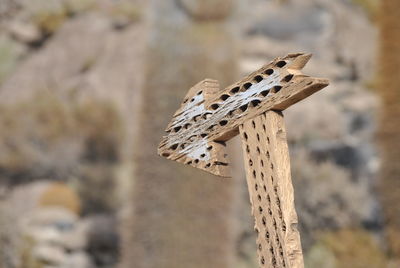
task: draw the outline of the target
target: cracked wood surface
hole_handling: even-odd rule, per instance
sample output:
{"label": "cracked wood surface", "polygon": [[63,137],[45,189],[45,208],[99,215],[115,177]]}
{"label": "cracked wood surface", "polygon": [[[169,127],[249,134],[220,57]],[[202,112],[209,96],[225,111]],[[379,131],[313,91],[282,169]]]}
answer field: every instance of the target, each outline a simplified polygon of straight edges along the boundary
{"label": "cracked wood surface", "polygon": [[163,157],[198,168],[219,176],[230,177],[229,166],[225,149],[225,142],[239,133],[239,126],[269,110],[281,111],[325,87],[329,84],[327,80],[306,76],[300,71],[311,58],[310,54],[297,53],[278,58],[236,83],[223,90],[219,89],[218,81],[206,79],[191,88],[185,97],[181,106],[174,115],[172,120],[166,129],[167,135],[163,137],[157,152]]}

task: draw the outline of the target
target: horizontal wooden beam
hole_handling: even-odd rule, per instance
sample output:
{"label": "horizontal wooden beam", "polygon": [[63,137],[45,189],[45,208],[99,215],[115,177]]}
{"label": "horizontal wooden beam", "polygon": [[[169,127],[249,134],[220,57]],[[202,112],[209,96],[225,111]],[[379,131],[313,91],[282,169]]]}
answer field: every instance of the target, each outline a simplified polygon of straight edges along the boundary
{"label": "horizontal wooden beam", "polygon": [[236,83],[223,90],[219,89],[218,80],[207,79],[192,87],[185,97],[181,106],[174,115],[172,120],[166,129],[167,135],[163,137],[157,152],[163,157],[199,168],[220,176],[230,177],[224,142],[230,139],[239,133],[239,126],[248,121],[269,110],[281,111],[327,86],[329,80],[310,77],[303,74],[301,70],[311,58],[310,54],[297,53],[278,58]]}

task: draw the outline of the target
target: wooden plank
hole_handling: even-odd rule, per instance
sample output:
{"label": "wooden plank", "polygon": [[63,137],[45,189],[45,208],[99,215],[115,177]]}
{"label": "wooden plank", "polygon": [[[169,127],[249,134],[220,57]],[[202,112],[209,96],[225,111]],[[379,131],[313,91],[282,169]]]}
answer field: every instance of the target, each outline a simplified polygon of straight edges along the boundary
{"label": "wooden plank", "polygon": [[223,90],[219,89],[218,81],[207,79],[201,82],[188,91],[180,108],[175,114],[171,122],[166,129],[167,136],[163,137],[158,149],[160,156],[199,168],[220,176],[229,176],[228,163],[223,143],[239,133],[239,126],[265,112],[269,110],[277,110],[281,111],[321,89],[328,85],[328,80],[315,78],[304,75],[300,71],[312,56],[308,54],[297,53],[276,59],[242,80]]}
{"label": "wooden plank", "polygon": [[257,242],[259,261],[261,267],[275,268],[280,267],[300,268],[304,267],[299,233],[297,229],[297,216],[294,205],[293,189],[290,172],[290,163],[283,114],[280,112],[269,111],[251,120],[246,121],[240,128],[246,172],[246,176],[252,207],[252,212],[255,219],[255,229],[258,235]]}

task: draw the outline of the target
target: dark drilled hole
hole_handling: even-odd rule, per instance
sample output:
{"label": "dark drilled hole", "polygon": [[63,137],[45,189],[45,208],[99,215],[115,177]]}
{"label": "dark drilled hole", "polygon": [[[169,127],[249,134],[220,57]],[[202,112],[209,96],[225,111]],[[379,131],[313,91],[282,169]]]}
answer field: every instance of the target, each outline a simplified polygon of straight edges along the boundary
{"label": "dark drilled hole", "polygon": [[280,68],[284,67],[286,64],[286,62],[284,61],[280,61],[276,63],[276,66]]}
{"label": "dark drilled hole", "polygon": [[239,109],[243,112],[247,110],[248,106],[248,104],[246,104],[239,107]]}
{"label": "dark drilled hole", "polygon": [[282,81],[287,82],[291,81],[294,76],[293,74],[290,74],[286,76],[282,79]]}
{"label": "dark drilled hole", "polygon": [[192,164],[192,161],[189,161],[185,164],[190,165]]}
{"label": "dark drilled hole", "polygon": [[244,137],[247,141],[248,137],[248,136],[246,132],[244,132]]}
{"label": "dark drilled hole", "polygon": [[264,73],[268,75],[272,75],[274,72],[274,70],[272,69],[267,69]]}
{"label": "dark drilled hole", "polygon": [[218,123],[222,126],[224,126],[229,122],[226,120],[222,120]]}
{"label": "dark drilled hole", "polygon": [[239,87],[235,87],[230,90],[231,93],[235,93],[239,92],[240,88]]}
{"label": "dark drilled hole", "polygon": [[178,126],[174,128],[174,131],[177,132],[183,127],[180,126]]}
{"label": "dark drilled hole", "polygon": [[209,107],[211,107],[211,109],[215,110],[219,108],[219,104],[215,104],[217,103],[213,104]]}
{"label": "dark drilled hole", "polygon": [[215,164],[213,165],[217,165],[228,166],[228,163],[217,161],[213,163]]}
{"label": "dark drilled hole", "polygon": [[205,165],[205,168],[208,168],[212,165],[209,163]]}
{"label": "dark drilled hole", "polygon": [[199,135],[203,138],[207,137],[207,134],[205,133],[203,133]]}
{"label": "dark drilled hole", "polygon": [[254,107],[258,106],[261,102],[260,100],[252,100],[251,103],[252,106]]}
{"label": "dark drilled hole", "polygon": [[248,82],[249,83],[245,83],[243,86],[243,87],[245,90],[249,89],[252,85],[252,83]]}
{"label": "dark drilled hole", "polygon": [[260,75],[258,75],[254,77],[254,81],[258,83],[262,81],[263,79],[264,78]]}
{"label": "dark drilled hole", "polygon": [[194,163],[198,164],[196,163],[199,163],[199,159],[195,159],[194,162]]}
{"label": "dark drilled hole", "polygon": [[202,91],[200,91],[196,94],[199,95],[200,95],[204,92]]}
{"label": "dark drilled hole", "polygon": [[194,102],[195,100],[193,97],[190,101],[190,102]]}
{"label": "dark drilled hole", "polygon": [[179,144],[175,144],[171,146],[170,149],[175,150],[178,148]]}
{"label": "dark drilled hole", "polygon": [[205,154],[201,154],[200,157],[203,158],[207,155]]}
{"label": "dark drilled hole", "polygon": [[208,147],[207,148],[208,151],[212,150],[213,146],[210,146]]}
{"label": "dark drilled hole", "polygon": [[264,97],[266,97],[268,94],[270,90],[269,89],[261,91],[261,93],[260,94]]}
{"label": "dark drilled hole", "polygon": [[282,88],[282,86],[275,86],[273,89],[274,93],[278,93]]}
{"label": "dark drilled hole", "polygon": [[190,123],[186,123],[184,126],[185,129],[187,129],[192,125]]}
{"label": "dark drilled hole", "polygon": [[228,99],[230,96],[228,94],[224,94],[219,98],[224,101]]}
{"label": "dark drilled hole", "polygon": [[162,156],[165,157],[169,157],[171,155],[168,153],[162,153]]}

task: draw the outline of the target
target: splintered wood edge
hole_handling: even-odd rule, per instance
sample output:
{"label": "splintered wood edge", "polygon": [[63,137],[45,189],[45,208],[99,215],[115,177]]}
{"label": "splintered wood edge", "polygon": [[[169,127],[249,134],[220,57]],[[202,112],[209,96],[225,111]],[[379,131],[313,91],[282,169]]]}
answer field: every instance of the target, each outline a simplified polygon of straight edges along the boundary
{"label": "splintered wood edge", "polygon": [[239,133],[239,126],[245,122],[269,110],[281,111],[327,86],[329,80],[310,77],[305,75],[300,71],[311,58],[310,54],[297,53],[278,58],[236,83],[223,90],[219,89],[218,81],[210,79],[203,80],[188,91],[181,106],[176,112],[166,129],[167,135],[163,137],[158,149],[158,154],[169,159],[198,168],[219,176],[229,177],[229,165],[225,148],[225,142]]}
{"label": "splintered wood edge", "polygon": [[246,177],[255,224],[254,228],[257,233],[257,244],[260,267],[277,268],[275,267],[304,268],[300,237],[297,227],[298,221],[294,203],[294,194],[290,171],[290,162],[283,115],[281,112],[268,111],[264,114],[258,116],[240,126],[240,130],[246,173]]}

